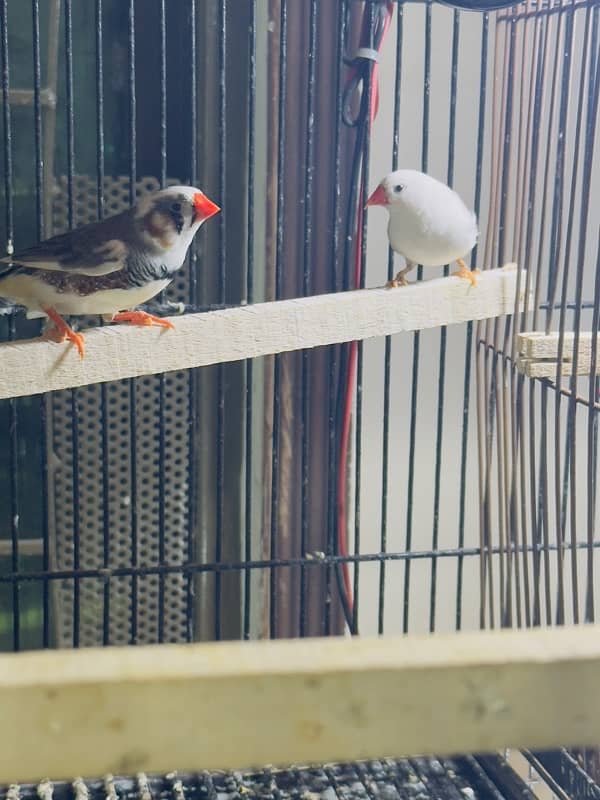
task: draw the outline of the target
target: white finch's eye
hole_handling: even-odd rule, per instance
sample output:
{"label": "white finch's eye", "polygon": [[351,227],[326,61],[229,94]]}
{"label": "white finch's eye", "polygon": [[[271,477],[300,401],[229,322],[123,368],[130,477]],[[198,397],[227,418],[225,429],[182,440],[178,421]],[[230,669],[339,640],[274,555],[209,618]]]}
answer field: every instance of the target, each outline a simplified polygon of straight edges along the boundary
{"label": "white finch's eye", "polygon": [[171,206],[171,210],[175,212],[180,212],[182,207],[181,203],[179,202],[173,202]]}
{"label": "white finch's eye", "polygon": [[400,184],[398,184],[393,187],[393,192],[396,194],[398,194],[402,192],[404,188],[404,186]]}

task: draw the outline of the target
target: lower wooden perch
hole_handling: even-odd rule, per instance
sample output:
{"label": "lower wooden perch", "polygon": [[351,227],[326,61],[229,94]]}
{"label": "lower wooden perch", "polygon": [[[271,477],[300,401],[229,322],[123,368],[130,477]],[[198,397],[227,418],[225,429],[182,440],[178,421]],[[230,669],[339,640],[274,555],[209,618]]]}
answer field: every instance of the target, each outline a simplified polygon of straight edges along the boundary
{"label": "lower wooden perch", "polygon": [[143,772],[236,768],[408,755],[489,752],[502,747],[554,748],[560,745],[592,745],[600,742],[600,693],[596,690],[600,668],[600,626],[374,639],[331,639],[48,651],[0,656],[0,782],[9,782]]}
{"label": "lower wooden perch", "polygon": [[[245,359],[260,356],[494,317],[514,312],[518,271],[513,263],[502,268],[481,272],[474,288],[466,280],[450,277],[415,283],[399,289],[374,289],[315,296],[171,318],[176,329],[168,331],[155,328],[137,328],[121,325],[93,329],[85,333],[86,355],[82,361],[71,345],[35,340],[0,344],[0,398],[23,396],[84,385]],[[523,307],[525,274],[521,270],[519,305]]]}
{"label": "lower wooden perch", "polygon": [[[559,348],[560,336],[559,332],[555,331],[548,334],[537,332],[523,332],[518,337],[519,357],[517,363],[518,370],[524,375],[534,378],[556,378],[559,360],[559,354],[561,359],[561,373],[563,377],[572,376],[575,365],[577,375],[589,375],[591,371],[593,335],[591,331],[585,332],[580,332],[577,354],[577,365],[574,364],[575,332],[565,332],[563,340],[563,347]],[[597,351],[596,371],[600,373],[600,345],[598,332],[596,333]]]}

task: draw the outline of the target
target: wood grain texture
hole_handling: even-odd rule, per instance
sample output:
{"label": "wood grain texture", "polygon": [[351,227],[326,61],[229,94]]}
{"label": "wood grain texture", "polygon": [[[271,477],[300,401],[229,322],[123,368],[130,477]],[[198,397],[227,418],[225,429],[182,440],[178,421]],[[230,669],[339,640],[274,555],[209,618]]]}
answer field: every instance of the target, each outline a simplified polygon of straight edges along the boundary
{"label": "wood grain texture", "polygon": [[[530,377],[545,378],[556,378],[559,353],[559,332],[551,332],[547,334],[538,331],[520,333],[517,342],[520,356],[517,362],[517,370]],[[591,331],[587,332],[580,332],[577,356],[577,375],[589,375],[591,370],[593,336]],[[561,356],[562,363],[561,374],[565,377],[572,375],[574,366],[573,362],[575,338],[574,332],[565,332]],[[600,347],[597,358],[597,369],[600,368]],[[598,341],[598,333],[595,340]]]}
{"label": "wood grain texture", "polygon": [[144,772],[233,768],[434,753],[489,752],[501,747],[553,748],[559,745],[590,745],[600,742],[600,693],[596,692],[600,666],[600,626],[373,639],[344,638],[51,651],[0,656],[0,782]]}
{"label": "wood grain texture", "polygon": [[[174,330],[117,325],[90,330],[85,335],[86,356],[82,361],[72,345],[35,340],[0,344],[0,398],[24,396],[65,388],[233,361],[271,354],[494,317],[514,312],[518,270],[512,263],[500,269],[483,271],[476,287],[454,277],[436,279],[393,290],[372,289],[259,304],[212,312],[170,318],[175,326]],[[521,286],[525,287],[525,276],[522,272]]]}
{"label": "wood grain texture", "polygon": [[[518,371],[524,375],[531,378],[544,378],[555,379],[557,375],[557,361],[545,360],[529,359],[518,357],[516,365]],[[590,360],[579,358],[577,362],[577,375],[583,376],[590,374]],[[573,373],[574,361],[562,361],[561,373],[562,377],[570,377]],[[598,366],[600,369],[600,361]]]}

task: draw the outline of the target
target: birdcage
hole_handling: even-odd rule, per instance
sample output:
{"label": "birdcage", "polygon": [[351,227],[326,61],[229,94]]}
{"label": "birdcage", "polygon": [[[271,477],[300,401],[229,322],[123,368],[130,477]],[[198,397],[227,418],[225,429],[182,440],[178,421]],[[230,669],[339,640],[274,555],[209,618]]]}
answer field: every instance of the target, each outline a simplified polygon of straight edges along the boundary
{"label": "birdcage", "polygon": [[[76,319],[86,334],[86,356],[39,338],[40,323],[6,300],[0,311],[0,645],[3,651],[41,651],[0,658],[0,690],[6,722],[0,735],[0,775],[7,798],[250,797],[600,797],[600,756],[594,681],[600,657],[595,622],[599,387],[596,331],[600,323],[599,150],[596,140],[600,78],[598,0],[530,0],[511,6],[479,0],[442,5],[429,0],[126,0],[1,0],[3,207],[0,230],[8,254],[40,239],[116,213],[161,187],[183,183],[202,187],[222,208],[196,237],[184,266],[150,308],[176,325],[173,331],[107,325],[95,316]],[[475,287],[449,276],[450,268],[417,268],[414,285],[385,289],[400,263],[388,245],[385,214],[364,207],[381,176],[401,166],[424,171],[455,188],[478,217],[480,234],[469,265],[480,270]]]}

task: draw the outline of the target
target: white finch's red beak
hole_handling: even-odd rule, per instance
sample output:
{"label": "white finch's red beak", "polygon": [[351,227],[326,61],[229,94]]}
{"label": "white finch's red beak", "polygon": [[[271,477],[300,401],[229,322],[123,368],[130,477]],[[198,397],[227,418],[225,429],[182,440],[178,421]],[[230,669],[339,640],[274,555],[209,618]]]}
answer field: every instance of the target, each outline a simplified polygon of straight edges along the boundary
{"label": "white finch's red beak", "polygon": [[382,184],[380,184],[371,195],[367,201],[366,206],[381,205],[386,206],[388,202],[384,188]]}
{"label": "white finch's red beak", "polygon": [[197,214],[202,220],[206,220],[218,213],[221,209],[205,195],[201,192],[194,193],[193,204]]}

